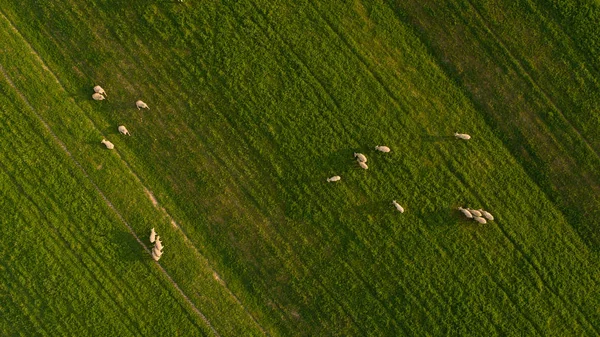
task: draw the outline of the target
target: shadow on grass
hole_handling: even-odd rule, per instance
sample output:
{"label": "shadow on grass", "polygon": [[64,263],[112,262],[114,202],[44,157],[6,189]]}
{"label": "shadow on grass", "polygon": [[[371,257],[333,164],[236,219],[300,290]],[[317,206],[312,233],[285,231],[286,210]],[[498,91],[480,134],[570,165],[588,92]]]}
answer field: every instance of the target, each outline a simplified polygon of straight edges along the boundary
{"label": "shadow on grass", "polygon": [[421,139],[425,142],[444,142],[455,141],[457,140],[455,136],[451,135],[446,136],[432,135],[431,135],[426,134],[421,136]]}
{"label": "shadow on grass", "polygon": [[[151,259],[150,255],[147,254],[140,245],[135,238],[129,231],[125,230],[115,230],[112,234],[112,239],[120,248],[115,250],[115,254],[117,258],[121,261],[137,261],[145,259]],[[145,245],[150,246],[150,242],[145,238],[140,238]]]}

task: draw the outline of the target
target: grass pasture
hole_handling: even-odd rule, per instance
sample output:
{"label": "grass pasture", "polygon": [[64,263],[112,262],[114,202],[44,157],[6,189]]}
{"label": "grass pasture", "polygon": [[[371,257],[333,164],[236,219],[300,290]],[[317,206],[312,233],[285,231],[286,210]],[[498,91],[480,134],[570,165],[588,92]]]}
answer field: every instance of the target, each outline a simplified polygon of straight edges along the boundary
{"label": "grass pasture", "polygon": [[[401,1],[298,2],[248,1],[196,2],[103,0],[91,2],[64,0],[47,3],[28,1],[0,5],[0,184],[2,219],[0,258],[0,335],[208,335],[230,336],[573,335],[600,335],[599,284],[600,137],[597,35],[583,33],[584,15],[569,9],[569,1],[463,1],[439,2]],[[497,220],[484,226],[463,220],[455,207],[489,208]],[[154,226],[165,242],[165,254],[158,264],[149,259],[147,235]],[[95,83],[105,87],[109,99],[97,103],[90,98]],[[351,153],[360,151],[369,157],[367,172],[357,167]],[[466,143],[451,136],[456,131],[470,133],[474,138]],[[396,198],[407,210],[399,215],[390,204]],[[116,127],[124,123],[133,136],[119,136]],[[109,152],[99,142],[104,136],[117,147]],[[375,153],[375,145],[390,145],[390,154]],[[147,102],[151,110],[134,109],[137,98]],[[341,174],[341,182],[326,184],[325,178]],[[599,11],[591,1],[587,7],[591,16]]]}

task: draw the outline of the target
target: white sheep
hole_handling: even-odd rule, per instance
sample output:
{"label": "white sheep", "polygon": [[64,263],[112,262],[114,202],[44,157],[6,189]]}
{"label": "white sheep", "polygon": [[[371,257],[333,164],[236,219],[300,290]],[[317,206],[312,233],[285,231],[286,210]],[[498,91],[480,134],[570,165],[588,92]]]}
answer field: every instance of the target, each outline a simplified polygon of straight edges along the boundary
{"label": "white sheep", "polygon": [[139,108],[150,109],[147,104],[140,100],[136,101],[136,107],[139,109],[137,110],[141,109]]}
{"label": "white sheep", "polygon": [[99,94],[107,96],[106,92],[105,91],[101,86],[97,85],[93,88],[95,92],[95,93],[99,93]]}
{"label": "white sheep", "polygon": [[105,145],[107,149],[112,149],[110,150],[114,149],[114,144],[109,141],[105,139],[104,139],[100,142]]}
{"label": "white sheep", "polygon": [[483,216],[481,212],[477,210],[472,210],[474,209],[467,208],[468,211],[474,216],[481,217]]}
{"label": "white sheep", "polygon": [[336,182],[342,179],[341,178],[340,176],[332,176],[334,177],[327,178],[327,182]]}
{"label": "white sheep", "polygon": [[118,130],[121,134],[130,136],[130,134],[126,128],[126,127],[122,125],[118,127]]}
{"label": "white sheep", "polygon": [[483,218],[484,217],[488,220],[489,220],[493,221],[494,219],[493,215],[490,213],[484,210],[480,209],[479,211],[483,214]]}
{"label": "white sheep", "polygon": [[474,220],[480,223],[481,224],[485,224],[487,223],[486,219],[485,219],[481,217],[476,216],[475,215]]}
{"label": "white sheep", "polygon": [[470,211],[461,207],[458,207],[458,211],[459,210],[468,218],[473,218],[473,216],[471,212],[468,212]]}
{"label": "white sheep", "polygon": [[95,100],[104,100],[105,98],[104,96],[98,93],[94,93],[93,95],[92,93],[92,98]]}
{"label": "white sheep", "polygon": [[455,137],[456,137],[460,139],[468,140],[472,137],[470,135],[466,134],[461,134],[456,132],[454,133]]}
{"label": "white sheep", "polygon": [[400,205],[398,204],[396,200],[393,200],[392,203],[395,207],[400,213],[404,213],[404,208]]}
{"label": "white sheep", "polygon": [[162,241],[161,243],[160,238],[161,237],[157,236],[155,242],[155,248],[159,249],[157,250],[162,250],[163,248]]}
{"label": "white sheep", "polygon": [[151,231],[149,239],[151,243],[154,243],[156,238],[156,233],[153,227],[151,230]]}
{"label": "white sheep", "polygon": [[160,258],[161,257],[155,254],[155,250],[152,250],[152,257],[155,261],[159,261]]}
{"label": "white sheep", "polygon": [[364,162],[360,162],[360,160],[358,163],[360,167],[364,169],[368,169],[368,165]]}
{"label": "white sheep", "polygon": [[367,157],[360,153],[354,153],[354,157],[360,162],[364,162],[366,163],[367,161]]}
{"label": "white sheep", "polygon": [[152,251],[153,254],[159,257],[164,253],[159,249],[156,247],[154,247]]}
{"label": "white sheep", "polygon": [[377,146],[374,148],[378,151],[386,153],[390,152],[390,148],[386,146]]}

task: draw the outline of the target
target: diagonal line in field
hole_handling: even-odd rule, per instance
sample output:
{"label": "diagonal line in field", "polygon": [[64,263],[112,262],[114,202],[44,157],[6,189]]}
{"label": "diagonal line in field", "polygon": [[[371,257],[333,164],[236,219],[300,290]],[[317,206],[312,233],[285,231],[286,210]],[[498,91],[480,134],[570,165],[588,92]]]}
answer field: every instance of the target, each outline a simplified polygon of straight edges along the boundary
{"label": "diagonal line in field", "polygon": [[[196,254],[208,267],[211,270],[216,281],[224,287],[228,293],[235,301],[251,318],[264,335],[269,335],[255,317],[249,311],[221,278],[205,256],[201,254],[196,247],[177,223],[173,217],[169,214],[165,208],[159,205],[157,200],[152,192],[142,181],[125,159],[122,158],[118,152],[115,153],[125,165],[134,178],[140,183],[148,197],[156,208],[162,211],[169,219],[174,228],[179,230],[183,237],[185,242],[193,249]],[[89,176],[83,168],[70,153],[63,142],[53,133],[49,126],[41,117],[12,82],[4,70],[0,66],[0,70],[5,76],[11,85],[43,124],[50,133],[66,152],[75,162],[84,174],[92,183],[95,188],[106,202],[113,209],[128,228],[132,234],[150,255],[149,249],[145,246],[122,216],[114,207]],[[47,66],[41,57],[0,9],[0,16],[9,24],[11,29],[22,39],[42,66],[53,78],[62,90],[66,92],[66,90],[59,80],[57,75]],[[217,336],[219,335],[207,319],[197,308],[179,287],[162,266],[158,263],[159,268],[165,273],[169,280],[192,307],[197,314],[204,320]],[[100,130],[89,117],[87,117],[96,130]]]}
{"label": "diagonal line in field", "polygon": [[588,149],[598,157],[600,158],[600,154],[592,147],[588,141],[572,123],[567,119],[562,111],[554,102],[550,97],[534,79],[518,59],[493,31],[486,22],[478,8],[474,6],[470,0],[466,0],[469,5],[473,10],[485,31],[489,34],[504,51],[520,73],[522,77],[532,85],[534,89],[540,93],[549,106],[559,113],[562,118],[573,131],[581,138]]}
{"label": "diagonal line in field", "polygon": [[[71,153],[63,142],[59,139],[46,122],[37,112],[35,109],[27,99],[15,85],[1,65],[0,66],[0,71],[4,76],[9,84],[15,91],[42,124],[47,131],[55,141],[67,155],[73,161],[83,174],[90,182],[95,190],[100,195],[107,205],[117,216],[147,253],[150,255],[151,253],[147,246],[139,238],[121,214],[108,199],[80,164]],[[220,336],[205,316],[199,310],[167,272],[157,261],[156,264],[173,286],[190,306],[195,313],[208,325],[216,336]],[[4,15],[4,14],[0,12],[1,16],[10,23],[11,27],[16,30],[16,29]],[[51,72],[48,68],[44,66],[45,69]],[[56,76],[53,77],[57,80]],[[28,44],[30,48],[32,47]]]}

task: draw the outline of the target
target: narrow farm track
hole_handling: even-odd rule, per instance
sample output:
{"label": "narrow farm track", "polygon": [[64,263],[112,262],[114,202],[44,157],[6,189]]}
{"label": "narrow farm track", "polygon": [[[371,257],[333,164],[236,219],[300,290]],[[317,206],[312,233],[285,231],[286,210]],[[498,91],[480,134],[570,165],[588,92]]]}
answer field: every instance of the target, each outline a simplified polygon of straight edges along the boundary
{"label": "narrow farm track", "polygon": [[[107,205],[118,217],[127,228],[131,234],[150,256],[152,251],[144,244],[126,221],[121,214],[112,204],[80,164],[73,156],[64,143],[57,137],[49,126],[36,111],[34,107],[30,104],[26,98],[14,84],[2,66],[0,64],[0,71],[8,82],[14,89],[22,100],[32,111],[55,141],[72,160],[82,173],[90,182],[93,186],[98,194],[100,195]],[[168,280],[188,304],[195,313],[208,325],[215,335],[220,336],[205,316],[194,304],[165,270],[157,261],[156,264]],[[5,20],[9,21],[1,12],[0,14]],[[47,67],[46,69],[51,72]]]}
{"label": "narrow farm track", "polygon": [[[183,237],[184,241],[192,248],[197,257],[211,270],[218,283],[224,287],[228,293],[234,300],[246,313],[252,320],[264,335],[269,335],[264,328],[227,285],[227,284],[219,275],[206,257],[202,255],[168,211],[159,204],[152,191],[147,187],[125,159],[116,151],[117,155],[127,168],[129,172],[139,183],[154,206],[161,211],[167,216],[171,223]],[[72,155],[61,140],[53,133],[49,126],[35,110],[31,104],[26,99],[22,93],[17,89],[0,64],[0,70],[10,84],[17,92],[21,98],[40,120],[56,141],[67,154],[90,181],[105,201],[127,227],[130,232],[143,247],[148,254],[151,254],[150,250],[139,238],[120,213],[116,209],[83,168]],[[45,63],[29,43],[24,38],[8,18],[0,11],[2,18],[8,22],[15,33],[19,35],[45,70],[51,75],[63,91],[66,91],[55,74]],[[207,324],[216,335],[219,335],[203,313],[198,309],[161,265],[157,262],[160,269],[166,275],[170,282],[191,306],[195,313],[199,315]],[[100,132],[93,120],[87,117],[91,124]],[[85,113],[82,108],[82,113]]]}

